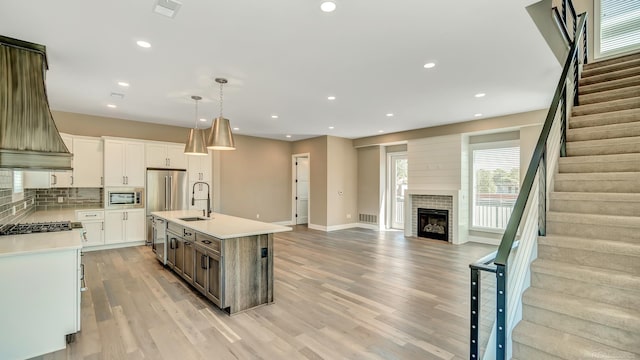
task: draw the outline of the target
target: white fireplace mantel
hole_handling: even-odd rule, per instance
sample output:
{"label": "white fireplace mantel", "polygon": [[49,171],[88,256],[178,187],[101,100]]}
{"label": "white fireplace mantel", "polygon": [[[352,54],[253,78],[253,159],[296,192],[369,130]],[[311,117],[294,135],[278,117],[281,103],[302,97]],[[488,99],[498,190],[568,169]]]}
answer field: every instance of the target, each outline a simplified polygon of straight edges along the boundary
{"label": "white fireplace mantel", "polygon": [[452,237],[452,244],[461,244],[467,242],[468,230],[466,225],[467,219],[460,216],[460,205],[461,201],[467,201],[465,196],[460,190],[454,189],[407,189],[405,192],[405,217],[404,222],[405,226],[404,231],[406,236],[413,236],[412,219],[413,195],[451,196],[453,210],[451,215],[454,227]]}

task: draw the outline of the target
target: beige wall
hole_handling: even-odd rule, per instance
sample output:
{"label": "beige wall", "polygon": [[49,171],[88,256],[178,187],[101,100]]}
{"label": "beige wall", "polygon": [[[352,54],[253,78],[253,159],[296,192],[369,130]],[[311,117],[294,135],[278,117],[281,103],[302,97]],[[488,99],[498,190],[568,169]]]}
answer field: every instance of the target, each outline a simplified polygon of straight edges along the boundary
{"label": "beige wall", "polygon": [[297,141],[292,144],[292,149],[291,154],[299,154],[308,153],[310,156],[310,176],[309,199],[310,204],[309,223],[311,225],[327,226],[327,156],[328,136],[322,136],[315,138]]}
{"label": "beige wall", "polygon": [[67,112],[53,111],[52,114],[57,127],[60,132],[76,135],[92,136],[96,137],[105,136],[121,137],[138,139],[185,143],[188,136],[188,128],[119,119]]}
{"label": "beige wall", "polygon": [[220,212],[235,216],[269,222],[291,221],[291,143],[282,141],[253,137],[235,135],[236,151],[219,151],[219,167],[220,189]]}
{"label": "beige wall", "polygon": [[508,115],[479,120],[475,120],[452,124],[413,130],[369,137],[354,139],[354,146],[359,147],[383,144],[403,142],[413,139],[418,139],[439,136],[478,132],[512,128],[516,129],[522,126],[537,124],[544,120],[548,109],[544,109],[521,113]]}
{"label": "beige wall", "polygon": [[383,203],[381,188],[384,184],[382,176],[384,176],[384,147],[380,146],[371,146],[357,149],[357,154],[358,182],[357,189],[358,193],[357,214],[367,214],[378,215],[378,224],[382,224],[384,220],[383,215]]}
{"label": "beige wall", "polygon": [[357,160],[357,152],[353,145],[353,140],[330,136],[327,139],[327,207],[328,211],[327,216],[327,226],[335,226],[353,223],[357,222],[358,171]]}

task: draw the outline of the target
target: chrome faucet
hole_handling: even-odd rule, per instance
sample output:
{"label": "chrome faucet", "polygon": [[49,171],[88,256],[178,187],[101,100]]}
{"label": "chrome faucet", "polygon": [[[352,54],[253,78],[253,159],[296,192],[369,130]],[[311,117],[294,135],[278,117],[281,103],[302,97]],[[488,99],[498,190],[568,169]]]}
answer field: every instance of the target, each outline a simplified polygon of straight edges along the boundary
{"label": "chrome faucet", "polygon": [[[210,188],[208,183],[199,181],[193,184],[192,190],[192,194],[191,205],[194,206],[196,200],[206,200],[204,199],[195,199],[195,186],[198,184],[205,184],[207,187],[207,200],[206,198],[207,204],[207,217],[210,217],[211,213],[212,213],[210,201]],[[203,211],[203,216],[204,214],[204,209]]]}

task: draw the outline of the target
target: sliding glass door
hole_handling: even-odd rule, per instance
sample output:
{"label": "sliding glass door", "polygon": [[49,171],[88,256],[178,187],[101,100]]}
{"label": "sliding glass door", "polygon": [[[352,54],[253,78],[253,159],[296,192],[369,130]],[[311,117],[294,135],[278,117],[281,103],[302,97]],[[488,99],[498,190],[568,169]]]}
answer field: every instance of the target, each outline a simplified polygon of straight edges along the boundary
{"label": "sliding glass door", "polygon": [[392,153],[388,155],[389,163],[389,190],[388,194],[391,224],[391,228],[398,229],[404,229],[404,204],[405,194],[408,184],[408,162],[406,153]]}

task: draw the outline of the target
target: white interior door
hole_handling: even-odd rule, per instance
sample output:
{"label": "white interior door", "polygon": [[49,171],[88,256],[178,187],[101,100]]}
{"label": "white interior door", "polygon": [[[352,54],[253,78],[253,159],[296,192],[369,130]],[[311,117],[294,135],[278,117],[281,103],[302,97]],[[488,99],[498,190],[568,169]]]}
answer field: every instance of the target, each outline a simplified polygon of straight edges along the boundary
{"label": "white interior door", "polygon": [[395,229],[404,229],[404,204],[405,194],[408,184],[408,163],[407,156],[404,152],[400,154],[393,154],[389,156],[390,160],[390,186],[388,199],[390,200],[391,217],[391,227]]}
{"label": "white interior door", "polygon": [[296,224],[308,224],[309,191],[309,157],[297,157],[296,162]]}

